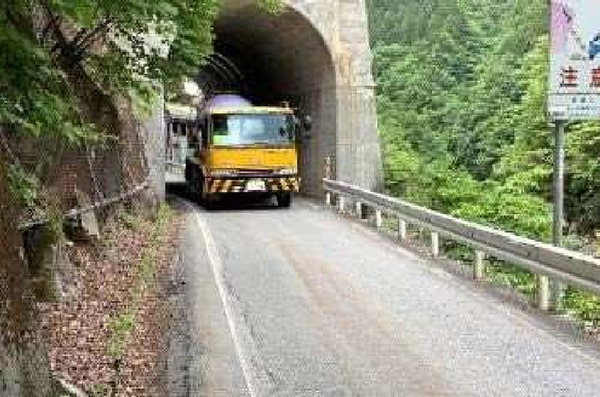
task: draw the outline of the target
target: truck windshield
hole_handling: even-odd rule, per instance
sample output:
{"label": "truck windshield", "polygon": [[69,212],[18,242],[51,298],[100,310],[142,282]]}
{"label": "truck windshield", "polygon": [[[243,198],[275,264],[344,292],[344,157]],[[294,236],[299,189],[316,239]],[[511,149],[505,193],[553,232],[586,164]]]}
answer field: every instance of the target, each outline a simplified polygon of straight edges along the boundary
{"label": "truck windshield", "polygon": [[268,115],[245,114],[243,115],[213,115],[213,144],[219,146],[253,145],[256,144],[275,145],[288,144],[292,143],[294,139],[294,128],[293,117],[290,115]]}

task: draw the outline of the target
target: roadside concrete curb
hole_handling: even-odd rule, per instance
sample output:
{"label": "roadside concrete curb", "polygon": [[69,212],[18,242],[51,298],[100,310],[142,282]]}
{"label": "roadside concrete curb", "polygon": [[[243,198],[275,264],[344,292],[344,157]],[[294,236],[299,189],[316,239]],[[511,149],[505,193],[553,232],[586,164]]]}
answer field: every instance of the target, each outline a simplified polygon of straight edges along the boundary
{"label": "roadside concrete curb", "polygon": [[57,379],[56,381],[57,385],[63,390],[59,390],[58,397],[88,397],[90,396],[77,387],[73,385],[62,379]]}

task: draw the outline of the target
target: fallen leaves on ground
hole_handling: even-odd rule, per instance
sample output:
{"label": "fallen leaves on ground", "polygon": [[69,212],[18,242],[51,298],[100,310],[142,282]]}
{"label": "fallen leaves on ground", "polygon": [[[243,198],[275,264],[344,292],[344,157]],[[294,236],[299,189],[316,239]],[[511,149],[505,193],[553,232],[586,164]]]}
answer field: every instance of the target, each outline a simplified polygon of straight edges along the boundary
{"label": "fallen leaves on ground", "polygon": [[131,304],[132,290],[136,284],[139,263],[143,250],[148,247],[155,224],[143,219],[134,229],[113,221],[105,227],[102,241],[94,244],[78,245],[71,249],[70,256],[77,269],[76,285],[79,291],[77,295],[58,303],[43,303],[39,305],[42,313],[42,323],[48,345],[52,371],[58,377],[96,395],[105,395],[116,386],[117,396],[165,396],[163,388],[166,382],[162,365],[168,344],[167,337],[171,317],[166,288],[172,279],[173,261],[180,229],[183,224],[182,214],[175,214],[158,240],[156,251],[156,270],[154,280],[144,290],[118,373],[115,369],[115,359],[107,354],[107,344],[110,337],[109,323],[111,319],[127,310]]}

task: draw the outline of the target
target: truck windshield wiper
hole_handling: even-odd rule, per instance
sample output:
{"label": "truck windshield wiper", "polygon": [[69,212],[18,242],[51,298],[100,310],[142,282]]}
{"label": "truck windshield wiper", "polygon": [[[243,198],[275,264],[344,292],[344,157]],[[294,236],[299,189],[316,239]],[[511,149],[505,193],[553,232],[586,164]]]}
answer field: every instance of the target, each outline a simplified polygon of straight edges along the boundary
{"label": "truck windshield wiper", "polygon": [[272,142],[266,141],[260,141],[251,143],[252,144],[258,145],[261,144],[269,144]]}

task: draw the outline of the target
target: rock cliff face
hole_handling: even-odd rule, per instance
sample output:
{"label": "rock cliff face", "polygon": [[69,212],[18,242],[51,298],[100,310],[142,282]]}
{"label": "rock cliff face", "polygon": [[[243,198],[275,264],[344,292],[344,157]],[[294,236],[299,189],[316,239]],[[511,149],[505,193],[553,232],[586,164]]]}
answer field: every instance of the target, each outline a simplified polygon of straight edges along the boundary
{"label": "rock cliff face", "polygon": [[0,149],[0,396],[28,396],[35,397],[50,396],[51,385],[47,355],[37,325],[37,315],[34,298],[27,270],[20,252],[20,237],[17,231],[14,202],[8,189],[7,171],[5,153]]}
{"label": "rock cliff face", "polygon": [[[101,145],[88,144],[74,145],[65,138],[47,135],[34,137],[3,130],[0,148],[0,396],[21,396],[32,397],[52,395],[48,361],[36,310],[36,301],[59,298],[68,295],[69,281],[72,270],[63,253],[64,239],[57,238],[57,234],[40,227],[21,234],[18,229],[20,220],[31,221],[50,217],[47,210],[51,207],[59,214],[87,203],[115,198],[140,186],[149,177],[147,158],[162,159],[157,153],[161,134],[154,130],[160,130],[163,117],[159,111],[148,121],[138,120],[135,116],[129,99],[106,93],[81,65],[72,63],[67,57],[56,55],[56,64],[64,71],[66,85],[73,94],[79,115],[85,121],[96,126],[106,141]],[[15,155],[25,171],[34,174],[43,188],[43,209],[24,208],[12,197],[9,180],[9,164],[16,164]],[[164,196],[164,184],[159,181],[152,185],[154,193],[137,200],[140,205],[153,208],[157,198]],[[32,30],[38,31],[49,24],[41,13],[31,16]],[[54,40],[60,42],[69,34],[68,29],[56,29]],[[101,213],[106,215],[112,208]]]}

